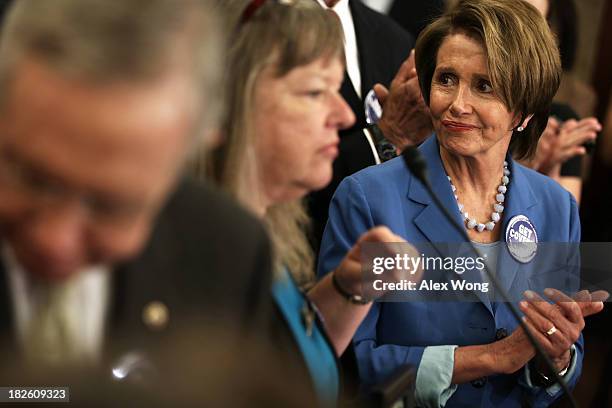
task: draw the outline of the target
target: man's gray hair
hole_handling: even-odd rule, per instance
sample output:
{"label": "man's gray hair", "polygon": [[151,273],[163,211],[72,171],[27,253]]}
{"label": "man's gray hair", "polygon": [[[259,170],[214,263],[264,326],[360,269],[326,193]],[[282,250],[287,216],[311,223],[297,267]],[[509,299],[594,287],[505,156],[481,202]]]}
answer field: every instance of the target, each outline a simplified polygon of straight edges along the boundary
{"label": "man's gray hair", "polygon": [[194,91],[202,107],[198,113],[198,131],[215,128],[223,106],[221,73],[223,65],[221,54],[224,45],[216,13],[208,0],[17,0],[7,15],[0,39],[0,104],[6,96],[7,88],[20,62],[29,57],[66,77],[101,83],[116,81],[144,82],[158,79],[179,64],[186,66],[186,75],[192,75],[189,69],[193,68]]}

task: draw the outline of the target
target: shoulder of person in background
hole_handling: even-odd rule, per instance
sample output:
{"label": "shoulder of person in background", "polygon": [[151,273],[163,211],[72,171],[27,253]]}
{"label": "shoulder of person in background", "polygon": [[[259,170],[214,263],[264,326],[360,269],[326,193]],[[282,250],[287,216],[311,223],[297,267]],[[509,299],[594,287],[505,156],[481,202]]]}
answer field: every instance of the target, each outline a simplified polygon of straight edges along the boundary
{"label": "shoulder of person in background", "polygon": [[393,0],[392,5],[389,11],[389,15],[405,29],[414,34],[416,38],[420,32],[432,21],[443,13],[445,6],[444,0],[409,1],[403,0]]}
{"label": "shoulder of person in background", "polygon": [[370,40],[384,46],[382,51],[388,52],[397,59],[393,61],[386,61],[390,64],[395,64],[393,75],[395,73],[403,61],[408,57],[410,52],[414,46],[416,39],[414,35],[403,27],[395,20],[389,16],[372,9],[357,0],[351,3],[351,9],[357,31],[358,29],[357,25],[365,23],[364,27],[368,30],[363,32],[365,38],[358,38],[358,42]]}
{"label": "shoulder of person in background", "polygon": [[260,222],[229,197],[213,188],[191,180],[183,180],[162,210],[153,231],[149,244],[138,258],[124,266],[127,278],[124,302],[137,308],[133,313],[126,312],[125,320],[140,319],[138,308],[147,301],[141,298],[151,293],[163,293],[169,303],[168,307],[177,309],[172,313],[177,317],[186,317],[238,326],[242,330],[260,330],[262,326],[268,326],[271,310],[271,251],[268,236]]}
{"label": "shoulder of person in background", "polygon": [[378,83],[389,86],[401,65],[409,55],[415,43],[415,37],[404,29],[391,18],[370,8],[359,1],[351,1],[349,4],[356,36],[357,48],[361,78],[361,94],[360,98],[345,81],[342,87],[342,95],[352,108],[357,120],[353,126],[340,132],[340,136],[362,137],[362,130],[367,127],[364,104],[363,102],[368,92]]}

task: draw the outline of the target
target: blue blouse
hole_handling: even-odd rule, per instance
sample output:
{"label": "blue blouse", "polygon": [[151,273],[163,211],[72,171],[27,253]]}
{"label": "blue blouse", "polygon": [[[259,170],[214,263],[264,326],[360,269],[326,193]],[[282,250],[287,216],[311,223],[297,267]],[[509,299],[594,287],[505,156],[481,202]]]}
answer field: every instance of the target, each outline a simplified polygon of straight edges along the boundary
{"label": "blue blouse", "polygon": [[339,392],[339,374],[334,351],[324,335],[323,330],[317,323],[316,312],[310,302],[300,290],[286,269],[283,269],[281,277],[272,284],[272,293],[275,301],[286,321],[301,352],[313,382],[316,393],[323,406],[336,406]]}

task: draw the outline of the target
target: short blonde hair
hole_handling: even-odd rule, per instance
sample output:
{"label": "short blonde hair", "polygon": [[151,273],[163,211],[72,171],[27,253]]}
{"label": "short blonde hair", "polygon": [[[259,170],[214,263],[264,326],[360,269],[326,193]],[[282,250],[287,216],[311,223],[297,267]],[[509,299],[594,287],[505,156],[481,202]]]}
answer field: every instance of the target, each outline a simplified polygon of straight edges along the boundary
{"label": "short blonde hair", "polygon": [[460,0],[441,17],[422,31],[417,40],[415,52],[415,59],[421,90],[426,103],[429,104],[431,83],[436,66],[438,50],[446,37],[457,32],[465,32],[480,42],[486,52],[489,73],[494,90],[509,111],[517,113],[520,117],[519,125],[530,115],[534,115],[523,133],[514,132],[510,145],[510,150],[516,158],[529,158],[535,153],[538,140],[547,124],[552,99],[560,84],[561,66],[559,54],[555,40],[545,20],[535,8],[526,2],[518,0]]}
{"label": "short blonde hair", "polygon": [[[253,131],[253,119],[255,86],[265,68],[273,65],[275,77],[282,77],[296,67],[303,66],[322,58],[339,58],[344,64],[344,50],[342,29],[336,16],[322,8],[313,0],[276,1],[268,0],[246,21],[241,21],[244,11],[250,2],[246,0],[219,0],[227,20],[226,26],[233,35],[230,40],[226,84],[227,108],[222,127],[224,142],[207,161],[208,172],[221,186],[247,205],[258,192],[257,170],[254,148],[256,135]],[[309,220],[301,201],[275,205],[268,209],[265,219],[274,244],[277,268],[286,266],[299,282],[304,283],[312,277],[314,269],[313,255],[305,233],[309,226]]]}

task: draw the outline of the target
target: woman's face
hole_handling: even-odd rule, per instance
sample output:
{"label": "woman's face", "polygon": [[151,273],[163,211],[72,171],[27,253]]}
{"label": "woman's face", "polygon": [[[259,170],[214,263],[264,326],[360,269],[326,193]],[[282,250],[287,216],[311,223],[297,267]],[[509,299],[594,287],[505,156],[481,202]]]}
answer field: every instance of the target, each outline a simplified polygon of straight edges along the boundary
{"label": "woman's face", "polygon": [[351,126],[355,119],[351,110],[338,92],[343,79],[344,68],[340,58],[322,58],[307,65],[294,68],[282,77],[275,77],[273,66],[265,68],[255,87],[254,120],[258,169],[264,192],[273,204],[301,197],[310,191],[323,188],[330,182],[332,175],[332,164],[338,153],[338,130]]}
{"label": "woman's face", "polygon": [[430,96],[430,108],[433,122],[440,144],[451,153],[467,157],[478,157],[494,151],[504,155],[507,150],[515,123],[515,115],[511,113],[497,96],[490,82],[485,51],[478,41],[464,34],[458,33],[449,36],[444,40],[438,52],[436,68],[433,75]]}

